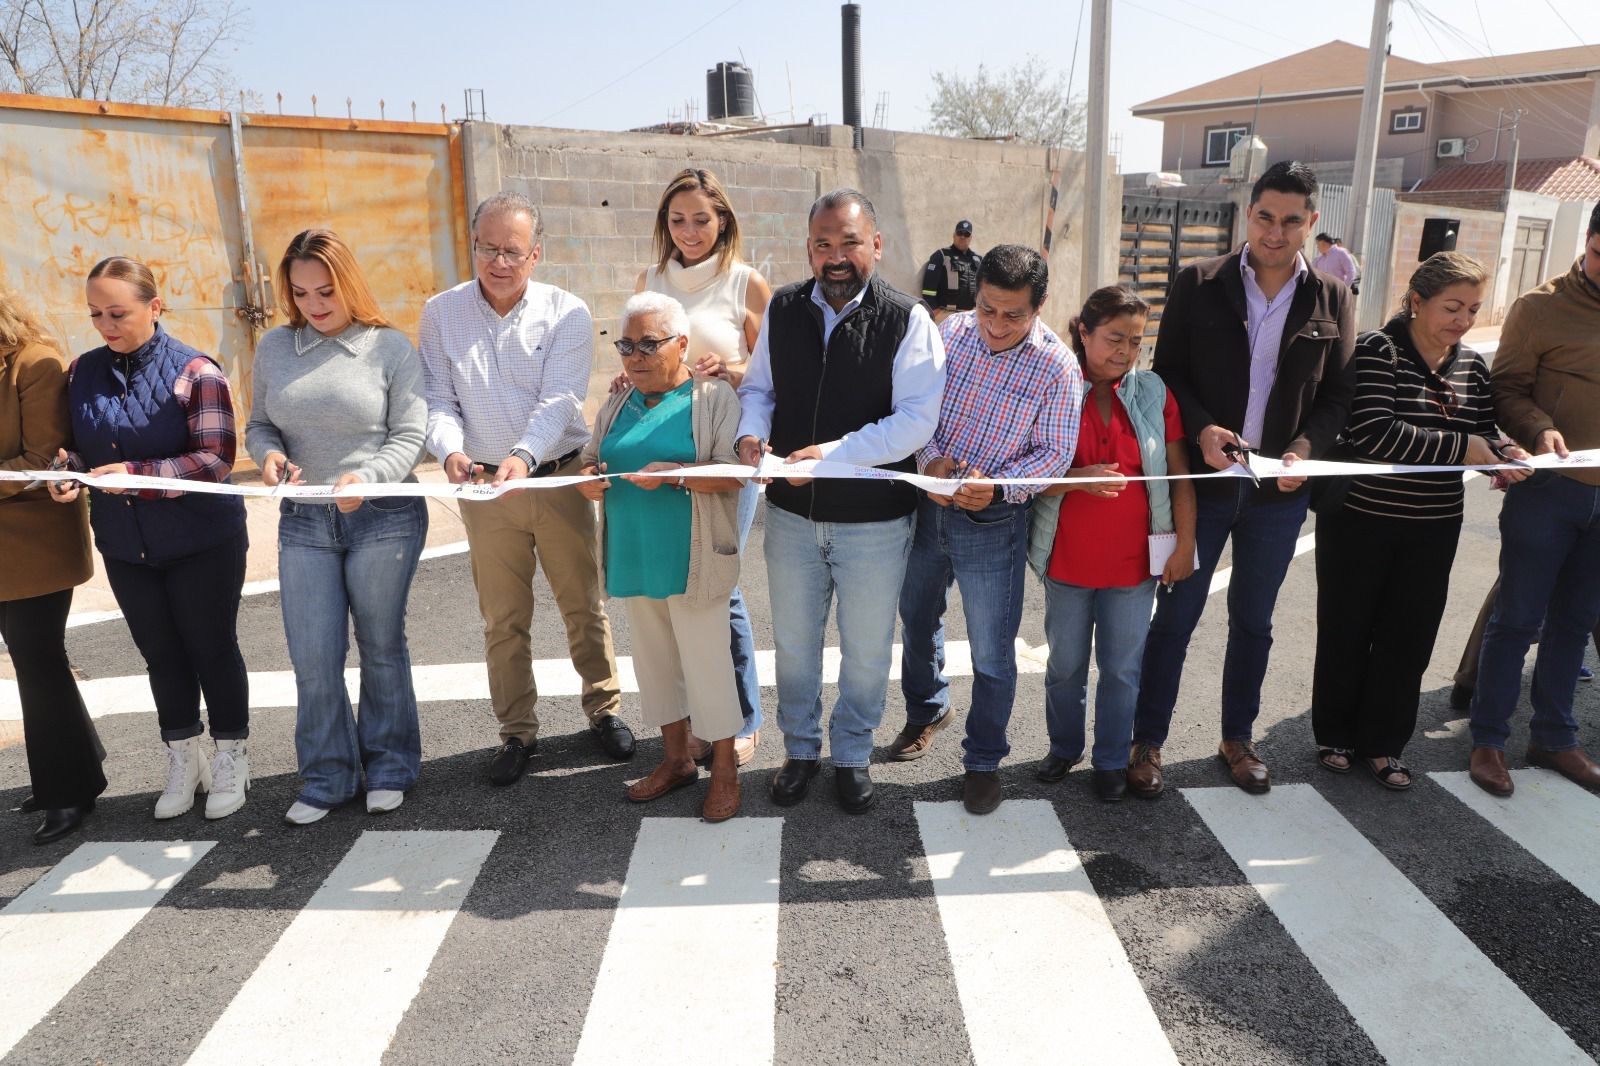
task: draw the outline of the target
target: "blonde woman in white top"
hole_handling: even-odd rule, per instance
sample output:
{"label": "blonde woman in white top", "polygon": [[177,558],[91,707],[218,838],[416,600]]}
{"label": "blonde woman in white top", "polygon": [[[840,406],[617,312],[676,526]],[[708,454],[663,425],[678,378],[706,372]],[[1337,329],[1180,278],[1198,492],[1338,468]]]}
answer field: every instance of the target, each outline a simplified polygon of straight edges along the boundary
{"label": "blonde woman in white top", "polygon": [[[658,205],[654,230],[657,261],[638,275],[635,292],[654,291],[671,296],[684,306],[690,318],[690,339],[687,360],[696,374],[720,377],[738,388],[771,295],[771,287],[760,272],[741,260],[740,231],[735,213],[721,182],[710,171],[690,168],[679,173],[667,186]],[[752,759],[762,720],[753,633],[741,590],[735,587],[730,600],[731,645],[744,724],[734,741],[737,760],[740,766]],[[738,515],[741,552],[754,519],[758,491],[753,479],[740,493]],[[693,738],[690,745],[697,758],[709,756],[710,747]]]}

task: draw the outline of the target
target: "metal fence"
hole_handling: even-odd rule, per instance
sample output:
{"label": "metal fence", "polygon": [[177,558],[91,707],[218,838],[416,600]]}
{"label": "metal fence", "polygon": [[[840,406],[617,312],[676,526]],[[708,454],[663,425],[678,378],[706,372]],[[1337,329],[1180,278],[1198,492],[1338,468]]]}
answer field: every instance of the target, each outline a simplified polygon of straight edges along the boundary
{"label": "metal fence", "polygon": [[[1370,245],[1364,248],[1360,257],[1361,277],[1358,301],[1358,329],[1365,331],[1380,328],[1387,319],[1390,309],[1384,305],[1389,292],[1397,217],[1395,189],[1379,188],[1375,189],[1370,209]],[[1348,245],[1352,192],[1350,185],[1324,185],[1319,186],[1318,208],[1321,214],[1316,229],[1343,238]],[[1314,256],[1314,247],[1308,241],[1308,251]]]}
{"label": "metal fence", "polygon": [[447,125],[236,114],[0,94],[0,283],[17,292],[47,319],[72,352],[99,346],[84,309],[83,281],[92,264],[107,255],[124,254],[147,262],[156,274],[173,334],[218,359],[230,376],[241,418],[248,414],[253,352],[259,333],[286,320],[271,291],[270,272],[295,232],[315,225],[333,228],[352,246],[386,315],[413,336],[427,296],[469,277],[459,130]]}

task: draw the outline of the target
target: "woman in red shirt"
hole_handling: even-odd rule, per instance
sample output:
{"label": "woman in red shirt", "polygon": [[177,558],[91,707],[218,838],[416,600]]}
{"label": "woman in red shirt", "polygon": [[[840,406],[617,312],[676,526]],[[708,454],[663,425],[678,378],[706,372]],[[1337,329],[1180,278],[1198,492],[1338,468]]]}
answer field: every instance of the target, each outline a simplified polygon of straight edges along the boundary
{"label": "woman in red shirt", "polygon": [[[1192,574],[1195,554],[1195,497],[1189,480],[1135,482],[1126,478],[1189,473],[1177,403],[1154,372],[1135,369],[1149,306],[1129,289],[1113,285],[1095,291],[1069,326],[1069,337],[1089,383],[1070,477],[1109,479],[1053,486],[1036,505],[1030,558],[1046,587],[1045,629],[1050,650],[1046,676],[1046,710],[1051,752],[1036,772],[1042,781],[1059,781],[1082,756],[1085,744],[1088,668],[1092,636],[1100,675],[1096,693],[1092,784],[1099,799],[1115,802],[1126,794],[1133,719],[1143,650],[1157,584],[1167,588]],[[1047,501],[1059,499],[1059,511]]]}

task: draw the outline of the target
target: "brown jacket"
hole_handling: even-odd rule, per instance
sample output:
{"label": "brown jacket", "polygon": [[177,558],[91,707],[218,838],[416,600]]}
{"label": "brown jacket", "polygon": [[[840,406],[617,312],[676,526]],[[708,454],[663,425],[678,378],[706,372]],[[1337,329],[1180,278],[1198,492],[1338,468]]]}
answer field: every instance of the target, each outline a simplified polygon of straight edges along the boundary
{"label": "brown jacket", "polygon": [[[1162,309],[1153,367],[1176,399],[1189,445],[1192,470],[1207,471],[1197,440],[1201,430],[1212,423],[1239,432],[1243,426],[1249,393],[1251,356],[1246,298],[1241,270],[1242,249],[1222,257],[1203,260],[1183,268],[1174,280]],[[1274,459],[1290,451],[1303,458],[1322,458],[1346,424],[1354,388],[1352,354],[1355,342],[1354,303],[1345,284],[1332,276],[1312,269],[1298,283],[1290,302],[1279,352],[1277,377],[1267,400],[1262,441],[1251,442],[1261,454]],[[1263,484],[1259,498],[1272,501],[1288,497],[1270,484]],[[1222,481],[1199,481],[1197,491],[1215,491]]]}
{"label": "brown jacket", "polygon": [[[1516,299],[1504,323],[1491,369],[1492,392],[1500,428],[1531,451],[1543,430],[1558,429],[1570,450],[1600,448],[1600,291],[1583,273],[1580,259],[1569,272]],[[1600,470],[1585,468],[1561,472],[1586,484],[1600,485]]]}
{"label": "brown jacket", "polygon": [[[82,497],[72,506],[51,501],[45,488],[22,492],[25,482],[0,480],[0,601],[32,598],[74,587],[89,579],[93,572],[88,536],[86,500]],[[47,468],[58,448],[70,445],[70,423],[68,418],[66,361],[58,352],[41,344],[14,351],[0,350],[0,469],[12,471]]]}

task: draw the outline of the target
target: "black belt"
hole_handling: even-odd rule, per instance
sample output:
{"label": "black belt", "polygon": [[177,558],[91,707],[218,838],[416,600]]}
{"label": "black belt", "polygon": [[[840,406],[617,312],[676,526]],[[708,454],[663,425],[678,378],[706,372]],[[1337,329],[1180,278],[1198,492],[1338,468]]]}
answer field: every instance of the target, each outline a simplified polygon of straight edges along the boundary
{"label": "black belt", "polygon": [[[558,469],[578,457],[581,453],[581,449],[575,449],[557,458],[545,461],[530,471],[528,476],[532,478],[540,478],[554,474]],[[498,464],[490,463],[473,463],[478,466],[486,473],[492,474],[498,472]]]}

